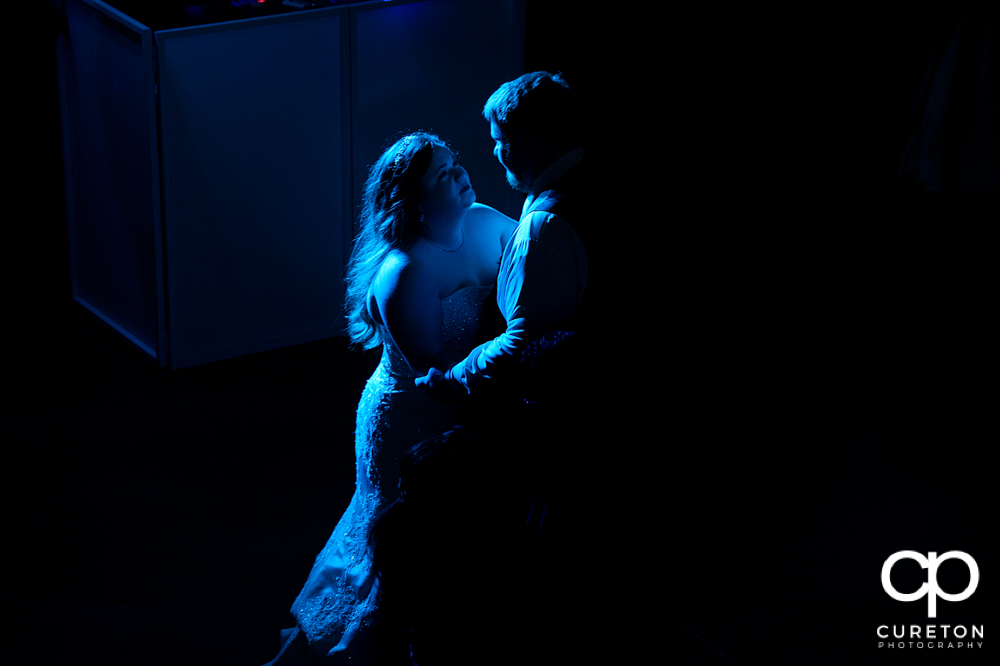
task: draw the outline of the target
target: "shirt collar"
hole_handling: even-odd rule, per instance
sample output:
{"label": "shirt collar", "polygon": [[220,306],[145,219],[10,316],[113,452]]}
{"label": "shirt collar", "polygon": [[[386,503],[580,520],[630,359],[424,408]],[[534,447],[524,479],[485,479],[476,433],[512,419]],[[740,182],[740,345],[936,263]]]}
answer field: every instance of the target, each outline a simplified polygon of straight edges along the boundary
{"label": "shirt collar", "polygon": [[583,148],[578,146],[563,155],[554,162],[541,173],[532,183],[529,189],[529,194],[533,198],[550,187],[554,183],[560,179],[567,171],[581,160],[585,154]]}

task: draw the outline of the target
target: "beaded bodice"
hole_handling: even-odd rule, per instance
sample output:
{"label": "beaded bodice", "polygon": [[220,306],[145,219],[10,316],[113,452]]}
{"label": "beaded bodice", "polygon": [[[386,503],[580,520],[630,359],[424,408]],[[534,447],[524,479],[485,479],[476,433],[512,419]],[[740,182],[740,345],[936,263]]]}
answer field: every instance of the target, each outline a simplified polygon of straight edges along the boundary
{"label": "beaded bodice", "polygon": [[[492,291],[492,285],[466,287],[458,290],[441,301],[442,307],[442,331],[445,351],[463,354],[471,350],[477,342],[478,323],[481,319],[482,308],[490,306],[486,301]],[[384,342],[384,362],[388,362],[388,370],[391,375],[398,378],[411,378],[423,373],[414,371],[396,345],[386,328],[380,327],[380,335]]]}
{"label": "beaded bodice", "polygon": [[483,308],[490,305],[486,301],[492,291],[492,285],[463,288],[442,300],[443,321],[442,326],[445,349],[450,352],[467,353],[477,342],[477,336],[478,326],[482,319],[481,313]]}

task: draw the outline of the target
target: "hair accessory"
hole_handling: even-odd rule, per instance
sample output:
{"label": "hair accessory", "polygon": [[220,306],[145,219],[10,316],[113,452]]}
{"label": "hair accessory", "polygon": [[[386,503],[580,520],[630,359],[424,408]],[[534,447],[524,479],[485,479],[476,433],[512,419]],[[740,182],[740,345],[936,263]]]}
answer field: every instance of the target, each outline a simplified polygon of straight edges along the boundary
{"label": "hair accessory", "polygon": [[404,138],[401,143],[393,160],[393,171],[397,170],[402,162],[406,151],[408,147],[415,139],[414,135],[409,135]]}

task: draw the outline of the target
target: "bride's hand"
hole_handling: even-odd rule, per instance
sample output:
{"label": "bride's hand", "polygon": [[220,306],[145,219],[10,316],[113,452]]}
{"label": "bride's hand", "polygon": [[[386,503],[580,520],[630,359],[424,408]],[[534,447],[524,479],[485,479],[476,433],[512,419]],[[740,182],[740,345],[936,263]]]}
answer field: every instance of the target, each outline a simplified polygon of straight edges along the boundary
{"label": "bride's hand", "polygon": [[456,401],[458,396],[454,393],[449,385],[446,374],[436,368],[432,367],[429,371],[426,376],[416,378],[415,381],[416,386],[427,391],[428,396],[439,402],[452,402]]}

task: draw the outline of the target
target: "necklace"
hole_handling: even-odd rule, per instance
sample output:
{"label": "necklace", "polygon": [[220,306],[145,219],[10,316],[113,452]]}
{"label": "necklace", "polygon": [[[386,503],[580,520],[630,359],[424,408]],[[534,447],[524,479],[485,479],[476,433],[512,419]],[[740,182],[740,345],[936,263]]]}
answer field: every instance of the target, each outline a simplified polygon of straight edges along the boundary
{"label": "necklace", "polygon": [[427,237],[423,237],[427,242],[431,244],[445,252],[450,253],[454,253],[459,251],[464,245],[464,227],[460,227],[462,235],[462,239],[458,247],[454,249],[448,249],[437,244],[432,241]]}

